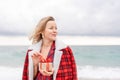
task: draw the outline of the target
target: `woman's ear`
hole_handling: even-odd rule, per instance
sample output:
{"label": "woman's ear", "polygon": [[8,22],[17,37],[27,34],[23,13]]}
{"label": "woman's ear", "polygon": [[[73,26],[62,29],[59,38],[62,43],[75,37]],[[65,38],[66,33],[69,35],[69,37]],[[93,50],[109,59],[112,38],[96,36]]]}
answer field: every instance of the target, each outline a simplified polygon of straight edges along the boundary
{"label": "woman's ear", "polygon": [[41,33],[42,37],[43,40],[44,37],[44,33]]}

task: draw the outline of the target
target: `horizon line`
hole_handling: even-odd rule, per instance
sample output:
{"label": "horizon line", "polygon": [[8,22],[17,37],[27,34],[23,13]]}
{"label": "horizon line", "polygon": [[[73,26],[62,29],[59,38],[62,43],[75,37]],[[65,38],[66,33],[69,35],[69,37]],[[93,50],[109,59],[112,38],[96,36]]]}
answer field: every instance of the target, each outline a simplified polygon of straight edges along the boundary
{"label": "horizon line", "polygon": [[[66,44],[73,46],[80,46],[95,45],[120,45],[120,37],[110,36],[57,36],[59,40],[60,39],[61,40]],[[7,45],[5,46],[10,45],[21,45],[22,46],[31,45],[31,41],[29,41],[28,36],[0,36],[0,46],[4,46]]]}

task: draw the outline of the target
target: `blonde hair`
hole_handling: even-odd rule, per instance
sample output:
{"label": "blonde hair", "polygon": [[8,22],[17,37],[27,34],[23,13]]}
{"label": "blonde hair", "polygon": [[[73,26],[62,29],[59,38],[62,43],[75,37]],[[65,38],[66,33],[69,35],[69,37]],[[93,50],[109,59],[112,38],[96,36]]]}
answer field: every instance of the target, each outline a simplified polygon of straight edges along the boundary
{"label": "blonde hair", "polygon": [[47,22],[50,21],[55,21],[55,20],[52,16],[49,16],[42,18],[37,25],[29,39],[32,40],[32,44],[34,44],[38,42],[42,39],[42,32],[45,30]]}

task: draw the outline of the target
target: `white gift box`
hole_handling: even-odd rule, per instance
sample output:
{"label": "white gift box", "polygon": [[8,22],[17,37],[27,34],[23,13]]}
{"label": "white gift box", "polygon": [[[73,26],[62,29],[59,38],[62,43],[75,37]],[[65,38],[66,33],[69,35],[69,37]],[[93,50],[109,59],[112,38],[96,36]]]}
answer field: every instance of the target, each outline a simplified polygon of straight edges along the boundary
{"label": "white gift box", "polygon": [[45,71],[51,72],[52,70],[53,64],[50,62],[43,62],[45,63],[41,62],[39,64],[39,71],[41,68],[44,72]]}

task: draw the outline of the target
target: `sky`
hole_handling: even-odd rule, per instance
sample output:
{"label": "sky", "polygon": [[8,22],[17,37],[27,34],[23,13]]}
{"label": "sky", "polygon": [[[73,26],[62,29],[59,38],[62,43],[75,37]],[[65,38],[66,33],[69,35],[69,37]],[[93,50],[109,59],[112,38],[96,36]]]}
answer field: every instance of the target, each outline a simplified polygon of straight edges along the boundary
{"label": "sky", "polygon": [[56,20],[57,25],[58,29],[58,34],[61,35],[83,35],[90,36],[88,35],[97,36],[120,36],[120,0],[0,0],[0,35],[5,35],[3,36],[10,35],[29,35],[33,30],[41,18],[48,16],[53,16]]}

